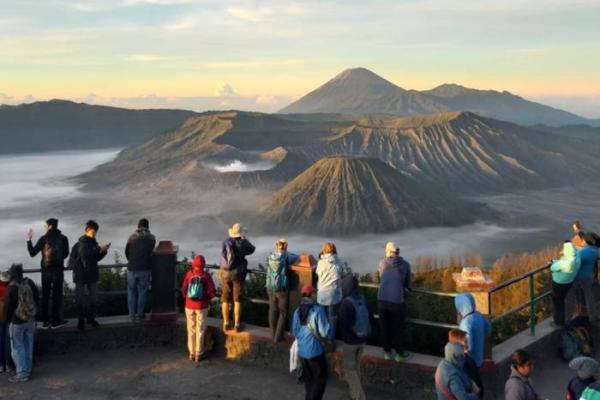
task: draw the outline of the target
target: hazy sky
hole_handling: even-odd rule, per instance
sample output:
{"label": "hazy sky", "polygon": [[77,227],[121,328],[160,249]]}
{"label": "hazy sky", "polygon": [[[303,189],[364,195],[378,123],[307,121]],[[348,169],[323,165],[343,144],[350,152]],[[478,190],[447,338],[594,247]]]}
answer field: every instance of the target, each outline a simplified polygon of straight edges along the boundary
{"label": "hazy sky", "polygon": [[0,0],[0,103],[13,103],[30,99],[65,98],[129,106],[184,106],[188,108],[225,108],[232,106],[272,111],[321,84],[346,68],[364,66],[405,88],[425,89],[447,82],[459,83],[469,87],[505,90],[587,115],[600,117],[600,0],[441,0],[341,1],[149,0]]}

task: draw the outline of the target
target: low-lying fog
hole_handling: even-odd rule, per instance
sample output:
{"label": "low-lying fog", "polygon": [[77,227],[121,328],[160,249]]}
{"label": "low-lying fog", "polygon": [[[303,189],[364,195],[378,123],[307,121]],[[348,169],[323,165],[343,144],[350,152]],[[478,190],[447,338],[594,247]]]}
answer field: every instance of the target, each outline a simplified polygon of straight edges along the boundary
{"label": "low-lying fog", "polygon": [[[226,235],[227,222],[210,216],[192,215],[187,211],[175,212],[171,210],[152,211],[136,205],[145,203],[117,197],[103,193],[83,194],[68,178],[88,170],[116,156],[117,150],[67,152],[0,157],[0,235],[0,268],[4,269],[14,262],[22,262],[28,267],[39,266],[39,256],[32,260],[26,252],[26,232],[32,226],[35,240],[43,233],[43,221],[50,216],[60,219],[60,228],[69,238],[72,244],[81,235],[83,224],[88,218],[95,218],[100,224],[98,239],[100,243],[112,242],[111,253],[104,262],[114,262],[116,252],[122,255],[127,237],[134,229],[138,219],[143,216],[149,217],[152,231],[161,239],[174,241],[180,248],[180,257],[189,256],[192,251],[204,254],[210,264],[219,261],[220,242]],[[571,235],[570,221],[577,217],[592,229],[600,228],[600,218],[594,210],[600,190],[600,184],[586,185],[579,189],[557,189],[525,192],[478,198],[507,214],[506,220],[498,225],[479,223],[456,228],[432,227],[382,235],[369,234],[346,238],[302,236],[289,236],[290,250],[298,253],[307,252],[317,254],[322,243],[328,239],[336,243],[340,255],[354,271],[373,271],[382,255],[385,243],[391,240],[400,246],[402,254],[411,261],[421,254],[443,257],[476,252],[481,254],[487,262],[506,253],[532,250],[558,242]],[[270,236],[254,236],[250,225],[248,237],[258,248],[257,253],[249,258],[251,267],[264,260],[279,235],[275,232]],[[157,200],[151,210],[163,210]]]}

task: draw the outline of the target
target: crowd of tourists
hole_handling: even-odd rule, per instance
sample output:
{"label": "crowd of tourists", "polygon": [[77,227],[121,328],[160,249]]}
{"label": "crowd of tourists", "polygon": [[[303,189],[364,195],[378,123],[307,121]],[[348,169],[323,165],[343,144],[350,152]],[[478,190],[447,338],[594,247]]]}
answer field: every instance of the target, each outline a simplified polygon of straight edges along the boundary
{"label": "crowd of tourists", "polygon": [[[411,290],[411,266],[400,254],[399,248],[392,242],[387,243],[378,267],[377,316],[368,311],[366,299],[360,294],[358,279],[340,258],[335,243],[327,242],[322,246],[314,272],[313,284],[306,284],[300,289],[301,301],[291,316],[290,333],[286,334],[292,277],[290,272],[300,256],[289,251],[287,239],[278,239],[266,260],[265,283],[269,305],[268,319],[273,342],[291,340],[290,371],[296,371],[298,378],[305,386],[306,399],[321,399],[326,389],[329,373],[326,354],[335,350],[337,338],[343,343],[342,361],[351,399],[367,399],[361,384],[360,363],[365,346],[373,331],[372,321],[378,320],[379,337],[385,360],[401,363],[409,357],[404,340],[407,314],[406,300]],[[100,327],[96,319],[99,272],[97,263],[106,256],[111,243],[100,246],[95,238],[100,227],[92,219],[85,224],[84,233],[72,248],[58,227],[58,219],[47,219],[46,233],[33,243],[33,231],[28,232],[27,249],[32,258],[41,253],[41,295],[34,281],[24,276],[22,264],[15,264],[0,276],[0,372],[14,371],[11,382],[29,381],[32,370],[34,333],[38,316],[41,329],[58,329],[67,323],[62,316],[62,304],[65,262],[73,274],[78,330]],[[435,387],[438,399],[482,399],[485,392],[481,371],[484,364],[486,339],[493,327],[477,309],[474,297],[466,292],[454,297],[459,329],[449,330],[443,358],[435,373]],[[575,237],[564,243],[561,258],[552,263],[552,298],[554,302],[554,325],[562,327],[571,308],[564,303],[570,294],[573,305],[582,302],[587,305],[587,314],[592,320],[596,319],[591,287],[598,252],[596,235],[582,230],[578,221],[574,223]],[[255,252],[255,246],[249,241],[241,224],[233,224],[222,244],[219,273],[222,326],[224,332],[243,331],[242,303],[248,266],[247,257]],[[207,270],[204,256],[196,254],[184,276],[181,288],[187,324],[189,360],[199,363],[209,355],[205,343],[208,312],[217,290],[213,277]],[[132,322],[141,324],[145,319],[146,300],[151,284],[152,259],[156,240],[150,231],[148,219],[141,219],[126,245],[128,310]],[[529,379],[533,370],[533,358],[524,350],[516,350],[511,359],[511,374],[505,385],[505,398],[509,400],[542,399]],[[578,373],[568,384],[567,399],[594,399],[591,393],[600,393],[600,383],[596,384],[594,377],[599,371],[599,364],[591,357],[573,357],[570,366]]]}

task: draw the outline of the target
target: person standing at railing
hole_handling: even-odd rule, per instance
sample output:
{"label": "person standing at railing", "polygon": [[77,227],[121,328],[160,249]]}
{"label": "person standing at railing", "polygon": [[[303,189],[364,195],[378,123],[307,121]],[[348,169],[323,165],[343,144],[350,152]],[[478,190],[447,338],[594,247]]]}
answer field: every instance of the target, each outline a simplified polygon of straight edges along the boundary
{"label": "person standing at railing", "polygon": [[577,250],[577,256],[580,261],[580,267],[571,289],[572,293],[569,297],[568,301],[569,305],[568,309],[571,317],[574,309],[574,304],[576,301],[578,291],[582,293],[585,300],[585,306],[590,322],[594,322],[598,319],[597,315],[596,304],[592,288],[594,277],[594,272],[598,256],[598,247],[596,247],[596,242],[595,235],[590,232],[586,232],[583,236],[585,246]]}
{"label": "person standing at railing", "polygon": [[23,266],[20,264],[13,264],[10,269],[10,282],[7,296],[6,313],[6,317],[10,324],[9,329],[11,348],[11,353],[15,366],[16,374],[8,380],[13,383],[29,381],[32,372],[33,362],[33,350],[36,319],[39,303],[39,292],[35,284],[31,279],[23,277]]}
{"label": "person standing at railing", "polygon": [[222,251],[219,275],[221,282],[221,308],[223,320],[223,331],[231,330],[232,326],[230,322],[230,304],[233,299],[234,307],[234,327],[237,332],[242,330],[241,316],[242,310],[241,297],[247,273],[247,267],[248,263],[245,257],[254,253],[255,248],[252,244],[245,236],[245,228],[240,224],[236,222],[228,231],[229,237],[222,243]]}
{"label": "person standing at railing", "polygon": [[12,364],[12,360],[10,356],[9,321],[7,320],[6,311],[6,305],[10,279],[10,275],[8,271],[2,271],[0,274],[0,373],[8,372],[13,369],[11,365]]}
{"label": "person standing at railing", "polygon": [[269,323],[272,333],[272,337],[275,342],[279,342],[283,340],[284,330],[286,322],[288,318],[289,296],[289,269],[298,259],[298,255],[287,252],[288,244],[287,239],[279,239],[275,245],[275,251],[267,257],[266,286],[269,302]]}
{"label": "person standing at railing", "polygon": [[467,357],[471,357],[476,368],[470,368],[469,373],[473,377],[475,382],[479,385],[480,390],[479,395],[481,399],[484,395],[484,389],[480,373],[480,368],[482,367],[484,359],[484,352],[486,336],[490,333],[492,327],[490,323],[480,312],[476,310],[476,304],[473,295],[469,293],[463,293],[455,296],[455,307],[459,316],[459,329],[466,332]]}
{"label": "person standing at railing", "polygon": [[[28,233],[27,248],[31,257],[34,257],[41,252],[41,276],[42,294],[41,307],[42,329],[54,328],[58,328],[65,325],[66,321],[61,316],[61,310],[63,294],[64,270],[64,261],[69,255],[69,243],[67,238],[58,228],[58,219],[51,218],[46,221],[45,227],[46,233],[38,239],[34,246],[32,242],[33,236],[33,230],[29,229]],[[50,314],[50,297],[52,300],[52,309]]]}
{"label": "person standing at railing", "polygon": [[128,261],[127,272],[128,304],[128,308],[130,319],[134,322],[142,322],[145,318],[145,309],[148,291],[150,287],[152,272],[152,258],[154,249],[156,242],[155,236],[150,232],[148,219],[144,218],[139,220],[137,229],[128,239],[125,249],[125,254]]}
{"label": "person standing at railing", "polygon": [[75,285],[76,306],[78,313],[78,330],[84,330],[86,319],[88,324],[95,328],[99,328],[99,323],[95,320],[97,303],[97,283],[99,279],[99,273],[98,262],[105,257],[110,247],[110,243],[100,246],[96,239],[99,226],[96,221],[90,220],[85,224],[84,234],[73,247],[69,261],[69,266],[73,272],[73,278]]}
{"label": "person standing at railing", "polygon": [[399,255],[399,250],[393,242],[387,242],[385,249],[385,257],[380,261],[378,270],[380,283],[378,291],[378,309],[381,339],[384,350],[384,359],[399,362],[405,360],[409,355],[404,346],[404,335],[407,311],[406,302],[406,294],[410,290],[411,274],[411,265]]}
{"label": "person standing at railing", "polygon": [[317,276],[317,301],[325,310],[331,327],[330,332],[330,339],[334,344],[339,306],[343,298],[342,287],[341,283],[344,271],[344,267],[342,262],[337,255],[337,250],[335,244],[328,242],[323,245],[318,263],[315,272]]}
{"label": "person standing at railing", "polygon": [[206,329],[206,323],[210,301],[216,294],[215,286],[211,275],[204,270],[205,264],[205,258],[200,255],[193,258],[190,270],[187,271],[183,281],[181,291],[182,295],[185,300],[185,312],[187,325],[189,360],[197,362],[201,361],[205,356],[204,341],[204,337]]}
{"label": "person standing at railing", "polygon": [[297,342],[297,348],[302,367],[302,380],[305,386],[305,400],[322,400],[326,388],[328,377],[328,371],[326,357],[326,343],[327,339],[330,335],[331,328],[326,314],[324,308],[315,301],[315,291],[312,286],[308,285],[301,288],[302,301],[300,305],[294,313],[292,327],[292,332]]}
{"label": "person standing at railing", "polygon": [[575,246],[570,241],[566,241],[563,245],[560,259],[554,260],[551,265],[552,279],[553,322],[553,325],[557,327],[565,327],[565,300],[580,269],[580,258]]}

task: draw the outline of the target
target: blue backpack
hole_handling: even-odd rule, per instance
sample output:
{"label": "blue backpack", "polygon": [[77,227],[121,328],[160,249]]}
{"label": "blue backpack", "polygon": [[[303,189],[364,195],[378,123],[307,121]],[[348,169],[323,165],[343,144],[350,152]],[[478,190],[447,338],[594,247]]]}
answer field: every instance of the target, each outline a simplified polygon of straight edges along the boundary
{"label": "blue backpack", "polygon": [[287,291],[289,288],[289,282],[287,272],[287,253],[281,253],[279,254],[270,254],[267,260],[267,266],[266,289],[272,291]]}
{"label": "blue backpack", "polygon": [[348,296],[345,300],[350,302],[353,306],[355,310],[355,320],[354,324],[352,328],[355,335],[360,338],[366,338],[370,336],[371,332],[371,328],[370,317],[366,302],[363,296]]}
{"label": "blue backpack", "polygon": [[187,291],[187,298],[195,300],[201,300],[204,296],[204,284],[202,281],[200,276],[193,276],[190,281]]}
{"label": "blue backpack", "polygon": [[232,270],[234,263],[234,241],[230,238],[223,242],[222,247],[221,263],[220,264],[223,269],[228,270]]}

